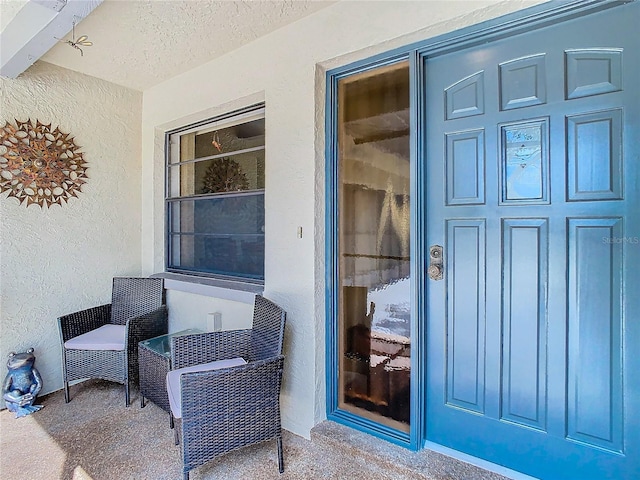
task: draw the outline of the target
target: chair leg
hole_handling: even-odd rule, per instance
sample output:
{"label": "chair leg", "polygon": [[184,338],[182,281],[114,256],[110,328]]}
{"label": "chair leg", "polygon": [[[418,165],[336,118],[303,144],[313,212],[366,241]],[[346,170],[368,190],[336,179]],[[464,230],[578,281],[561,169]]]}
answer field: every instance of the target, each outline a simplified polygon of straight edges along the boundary
{"label": "chair leg", "polygon": [[278,435],[277,439],[278,457],[279,473],[283,474],[284,470],[283,449],[282,441],[282,437]]}
{"label": "chair leg", "polygon": [[64,381],[64,391],[65,403],[69,403],[70,399],[69,387],[69,383],[66,381]]}
{"label": "chair leg", "polygon": [[189,472],[184,472],[183,475],[183,480],[189,480]]}
{"label": "chair leg", "polygon": [[169,424],[171,429],[174,429],[174,418],[172,414],[173,413],[169,413],[169,417],[170,421]]}
{"label": "chair leg", "polygon": [[141,393],[140,396],[140,407],[143,408],[145,407],[145,399],[143,395]]}
{"label": "chair leg", "polygon": [[124,370],[124,375],[125,397],[125,403],[126,407],[130,407],[130,383],[131,377],[129,374],[129,369],[128,360],[126,356],[126,351],[125,353],[125,357],[123,366]]}

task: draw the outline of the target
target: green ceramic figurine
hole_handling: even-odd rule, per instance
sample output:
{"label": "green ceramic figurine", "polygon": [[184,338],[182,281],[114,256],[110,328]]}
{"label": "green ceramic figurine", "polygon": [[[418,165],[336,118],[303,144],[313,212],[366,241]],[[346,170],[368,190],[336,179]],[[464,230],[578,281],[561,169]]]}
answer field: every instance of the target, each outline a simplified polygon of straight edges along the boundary
{"label": "green ceramic figurine", "polygon": [[8,410],[15,413],[17,418],[25,416],[41,409],[41,405],[33,405],[37,395],[40,391],[43,383],[40,374],[34,366],[35,361],[34,348],[29,348],[26,352],[20,353],[11,352],[8,357],[7,368],[8,366],[8,372],[3,385],[2,393]]}

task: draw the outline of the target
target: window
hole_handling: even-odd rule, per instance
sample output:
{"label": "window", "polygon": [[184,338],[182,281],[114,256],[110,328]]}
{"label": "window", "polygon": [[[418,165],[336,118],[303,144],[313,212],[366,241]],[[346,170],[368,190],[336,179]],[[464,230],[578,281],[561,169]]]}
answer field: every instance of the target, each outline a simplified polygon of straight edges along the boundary
{"label": "window", "polygon": [[337,81],[335,136],[337,143],[335,162],[337,174],[334,185],[335,222],[331,230],[336,255],[330,260],[336,268],[331,282],[336,305],[334,348],[337,371],[333,371],[334,408],[332,413],[351,422],[358,416],[358,424],[382,426],[396,430],[395,438],[407,438],[410,431],[411,357],[412,341],[411,337],[410,178],[410,74],[408,61],[403,61],[340,77]]}
{"label": "window", "polygon": [[167,225],[167,271],[239,279],[260,282],[264,280],[264,225],[265,137],[264,105],[259,105],[191,125],[167,133],[167,186],[166,203]]}

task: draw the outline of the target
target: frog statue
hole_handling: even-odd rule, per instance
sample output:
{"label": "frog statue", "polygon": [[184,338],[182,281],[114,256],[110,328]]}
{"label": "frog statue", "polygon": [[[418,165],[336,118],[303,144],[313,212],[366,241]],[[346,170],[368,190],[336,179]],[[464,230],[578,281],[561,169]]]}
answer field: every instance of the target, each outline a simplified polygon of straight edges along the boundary
{"label": "frog statue", "polygon": [[34,348],[29,348],[26,352],[20,353],[11,352],[8,357],[7,368],[8,366],[8,372],[3,384],[2,393],[8,410],[15,413],[17,418],[25,416],[41,409],[40,405],[33,405],[37,395],[41,390],[43,383],[40,374],[34,366],[35,361]]}

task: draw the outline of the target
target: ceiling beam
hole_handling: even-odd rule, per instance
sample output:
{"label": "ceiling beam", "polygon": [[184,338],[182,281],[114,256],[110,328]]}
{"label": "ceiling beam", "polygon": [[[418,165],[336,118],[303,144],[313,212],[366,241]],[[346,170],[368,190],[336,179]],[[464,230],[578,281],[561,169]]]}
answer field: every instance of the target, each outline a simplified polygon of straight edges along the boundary
{"label": "ceiling beam", "polygon": [[0,34],[0,76],[15,78],[26,70],[60,40],[71,31],[75,21],[76,25],[104,0],[29,0],[17,13]]}

